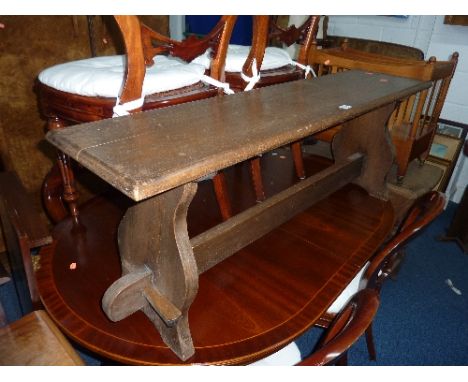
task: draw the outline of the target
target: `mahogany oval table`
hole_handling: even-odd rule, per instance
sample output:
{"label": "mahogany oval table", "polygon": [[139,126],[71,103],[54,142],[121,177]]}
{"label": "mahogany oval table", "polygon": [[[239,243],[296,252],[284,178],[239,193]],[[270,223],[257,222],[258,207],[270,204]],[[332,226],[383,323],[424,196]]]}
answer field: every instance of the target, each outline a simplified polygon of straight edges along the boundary
{"label": "mahogany oval table", "polygon": [[[198,293],[189,311],[189,320],[195,351],[194,356],[183,362],[163,343],[159,334],[149,319],[140,311],[119,322],[111,322],[101,309],[101,299],[107,288],[122,275],[117,243],[117,228],[125,207],[133,203],[123,195],[91,200],[79,210],[83,230],[73,229],[72,220],[63,220],[53,231],[54,243],[41,251],[41,266],[37,274],[42,301],[52,317],[68,336],[85,347],[105,357],[126,364],[155,365],[206,364],[247,364],[272,353],[292,341],[311,327],[388,236],[393,226],[393,211],[390,202],[371,197],[360,187],[349,184],[227,259],[200,275]],[[193,236],[220,221],[216,213],[216,200],[207,182],[202,182],[188,213],[189,234]],[[296,181],[289,151],[276,150],[262,157],[267,192],[274,193]],[[234,204],[239,211],[255,203],[255,193],[240,190],[252,190],[244,184],[250,180],[245,163],[227,169],[230,192],[236,196]],[[319,168],[327,165],[323,159],[305,158],[306,166]]]}

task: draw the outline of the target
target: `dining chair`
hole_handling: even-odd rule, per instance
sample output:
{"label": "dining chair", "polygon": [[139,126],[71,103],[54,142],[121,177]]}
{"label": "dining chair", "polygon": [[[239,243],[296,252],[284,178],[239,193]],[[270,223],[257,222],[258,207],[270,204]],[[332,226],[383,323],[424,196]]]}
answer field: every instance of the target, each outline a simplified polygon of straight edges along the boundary
{"label": "dining chair", "polygon": [[[180,42],[169,38],[158,33],[139,21],[137,16],[114,16],[122,35],[126,51],[125,55],[97,57],[60,64],[43,70],[38,76],[37,87],[41,112],[47,119],[48,130],[60,129],[70,125],[130,114],[131,113],[159,108],[216,96],[223,92],[232,93],[228,86],[224,81],[224,64],[228,43],[237,16],[223,16],[208,35],[200,39],[192,36]],[[76,187],[70,158],[59,152],[57,163],[47,176],[43,185],[43,200],[46,210],[53,221],[58,222],[70,213],[78,221],[78,192]],[[231,211],[223,174],[218,172],[213,178],[215,191],[222,217],[226,219],[230,217]]]}
{"label": "dining chair", "polygon": [[[316,37],[319,24],[320,16],[310,16],[299,26],[291,25],[286,28],[279,25],[278,16],[254,16],[252,42],[251,46],[229,45],[227,52],[225,69],[226,81],[235,92],[248,91],[253,89],[311,77],[310,68],[307,64],[308,53],[316,42]],[[262,181],[260,163],[260,157],[251,160],[251,174],[257,201],[265,200],[265,194]],[[300,142],[296,142],[291,145],[297,176],[301,179],[305,178],[304,166],[302,160],[301,146]],[[297,58],[292,58],[286,48],[294,44],[298,44],[299,48]]]}
{"label": "dining chair", "polygon": [[[443,211],[445,204],[445,198],[442,193],[435,191],[430,191],[420,197],[415,201],[394,235],[359,271],[353,279],[330,306],[322,317],[317,321],[316,326],[327,328],[336,316],[343,308],[351,297],[358,291],[365,288],[370,288],[376,290],[379,294],[384,281],[393,274],[398,267],[404,255],[404,246],[433,221]],[[366,331],[366,340],[371,360],[376,360],[376,355],[371,324]]]}
{"label": "dining chair", "polygon": [[[370,75],[381,73],[432,82],[432,86],[406,99],[398,105],[388,122],[388,126],[395,151],[395,160],[397,167],[397,179],[400,184],[405,177],[410,162],[417,158],[423,164],[429,154],[437,125],[458,60],[458,53],[454,52],[449,61],[438,61],[433,57],[426,61],[392,57],[360,51],[344,46],[339,48],[323,49],[312,49],[309,54],[309,64],[314,67],[318,76],[326,74],[334,74],[345,70],[356,69],[365,71]],[[316,135],[316,139],[330,142],[341,127],[337,127]],[[352,100],[348,101],[352,107]]]}
{"label": "dining chair", "polygon": [[323,334],[311,354],[302,359],[300,350],[294,341],[279,351],[265,358],[255,362],[250,366],[286,366],[290,365],[305,366],[317,366],[326,365],[334,363],[338,365],[347,365],[347,354],[352,345],[357,341],[371,324],[379,306],[379,296],[376,290],[370,289],[362,289],[356,293],[336,316],[328,328]]}

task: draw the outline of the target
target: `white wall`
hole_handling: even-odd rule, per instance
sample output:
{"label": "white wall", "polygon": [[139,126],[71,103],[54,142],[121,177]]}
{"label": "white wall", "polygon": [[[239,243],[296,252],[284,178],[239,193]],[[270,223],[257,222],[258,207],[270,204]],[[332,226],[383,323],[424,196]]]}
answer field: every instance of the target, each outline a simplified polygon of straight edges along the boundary
{"label": "white wall", "polygon": [[429,45],[430,38],[434,24],[435,16],[410,16],[407,18],[401,18],[381,16],[330,16],[328,33],[331,35],[337,35],[363,38],[397,43],[416,47],[426,52]]}
{"label": "white wall", "polygon": [[[419,48],[424,52],[426,58],[433,56],[440,60],[447,60],[454,51],[458,51],[460,55],[456,72],[451,84],[442,113],[441,118],[468,124],[468,26],[455,26],[442,24],[444,16],[422,16],[412,15],[407,18],[401,18],[381,16],[330,16],[328,34],[371,39],[402,44]],[[468,159],[461,153],[453,174],[451,182],[446,190],[452,201],[459,202],[465,188],[468,183]]]}

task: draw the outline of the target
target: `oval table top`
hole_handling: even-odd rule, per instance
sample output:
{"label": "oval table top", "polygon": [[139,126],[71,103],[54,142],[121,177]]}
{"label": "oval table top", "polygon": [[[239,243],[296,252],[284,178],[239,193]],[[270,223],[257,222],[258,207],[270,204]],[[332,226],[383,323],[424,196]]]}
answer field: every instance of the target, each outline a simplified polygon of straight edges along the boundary
{"label": "oval table top", "polygon": [[[117,228],[125,207],[132,202],[121,195],[113,198],[96,198],[85,204],[80,211],[80,218],[84,229],[74,230],[70,220],[64,220],[56,226],[53,233],[54,243],[41,251],[41,267],[37,273],[40,294],[47,311],[67,335],[85,347],[105,357],[127,364],[173,365],[178,364],[247,364],[270,354],[292,341],[311,327],[388,236],[393,226],[393,210],[390,203],[370,197],[364,190],[354,185],[347,185],[247,247],[200,275],[198,293],[189,311],[189,323],[195,350],[194,355],[184,363],[163,343],[159,334],[150,321],[142,312],[138,312],[119,322],[111,322],[101,309],[101,298],[108,287],[122,275],[117,245]],[[200,183],[198,192],[189,210],[188,222],[191,237],[213,224],[217,210],[211,182]],[[243,182],[249,182],[248,170],[245,165],[237,165],[227,171],[231,192]],[[289,178],[278,181],[278,166],[274,165],[275,183],[266,175],[264,180],[270,191],[276,187],[284,187],[294,170],[282,172]],[[268,173],[268,161],[275,161],[285,166],[293,161],[284,160],[284,156],[266,154],[262,159],[265,163],[263,169]],[[253,195],[238,195],[239,205],[253,203]]]}

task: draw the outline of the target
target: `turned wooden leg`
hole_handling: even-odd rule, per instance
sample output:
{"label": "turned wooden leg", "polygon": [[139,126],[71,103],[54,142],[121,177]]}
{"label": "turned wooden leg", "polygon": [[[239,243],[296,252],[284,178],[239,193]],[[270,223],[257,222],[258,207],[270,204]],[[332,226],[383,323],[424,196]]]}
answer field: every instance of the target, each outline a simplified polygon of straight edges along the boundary
{"label": "turned wooden leg", "polygon": [[397,182],[400,186],[402,184],[407,172],[409,164],[408,160],[405,160],[401,161],[397,161]]}
{"label": "turned wooden leg", "polygon": [[295,142],[291,144],[291,147],[296,174],[299,179],[305,179],[305,173],[303,160],[302,151],[302,146],[301,142]]}
{"label": "turned wooden leg", "polygon": [[261,168],[260,157],[256,157],[256,158],[250,160],[250,168],[251,176],[255,192],[256,197],[256,201],[259,202],[264,201],[266,197],[265,196],[261,172]]}
{"label": "turned wooden leg", "polygon": [[369,359],[375,361],[376,359],[376,352],[373,338],[372,323],[371,323],[365,332],[366,342],[369,354]]}
{"label": "turned wooden leg", "polygon": [[68,209],[63,200],[63,183],[61,173],[57,161],[46,176],[42,185],[41,193],[44,207],[47,214],[53,223],[57,223],[65,218],[69,215]]}
{"label": "turned wooden leg", "polygon": [[[79,224],[78,216],[79,216],[77,205],[79,194],[77,190],[76,191],[74,176],[71,166],[70,158],[59,150],[58,155],[58,165],[59,167],[63,185],[63,199],[66,203],[68,207],[71,216],[76,224]],[[48,129],[50,130],[61,129],[65,127],[64,123],[58,117],[54,117],[48,119]]]}
{"label": "turned wooden leg", "polygon": [[232,211],[229,194],[227,188],[224,172],[220,171],[215,175],[213,179],[215,195],[219,206],[222,219],[224,221],[228,220],[232,215]]}

